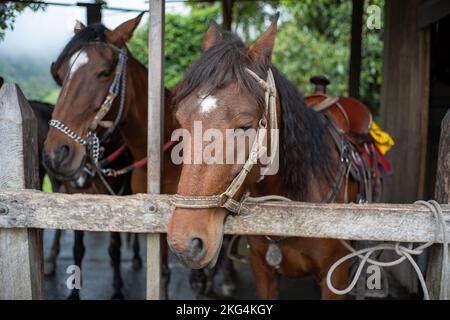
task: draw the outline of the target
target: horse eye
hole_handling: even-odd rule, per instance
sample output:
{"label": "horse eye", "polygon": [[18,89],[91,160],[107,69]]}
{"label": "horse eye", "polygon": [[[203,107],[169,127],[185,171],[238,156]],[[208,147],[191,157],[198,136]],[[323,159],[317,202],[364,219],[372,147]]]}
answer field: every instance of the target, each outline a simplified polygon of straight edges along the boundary
{"label": "horse eye", "polygon": [[100,78],[106,78],[110,76],[111,76],[112,72],[111,70],[105,70],[101,71],[100,73],[98,73],[97,77]]}
{"label": "horse eye", "polygon": [[237,128],[235,128],[235,132],[240,130],[245,131],[246,131],[252,128],[252,126],[250,125],[246,126],[244,126]]}

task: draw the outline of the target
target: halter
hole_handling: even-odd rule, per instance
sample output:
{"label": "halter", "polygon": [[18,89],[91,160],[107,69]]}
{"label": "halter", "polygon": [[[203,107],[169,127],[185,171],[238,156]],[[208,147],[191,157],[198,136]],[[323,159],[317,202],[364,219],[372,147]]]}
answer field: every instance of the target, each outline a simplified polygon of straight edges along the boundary
{"label": "halter", "polygon": [[[278,126],[276,110],[276,101],[277,91],[272,71],[269,68],[267,81],[262,80],[255,72],[247,68],[246,70],[258,83],[265,90],[265,112],[259,122],[255,139],[250,150],[248,159],[239,173],[233,180],[225,192],[219,195],[207,196],[196,196],[174,195],[174,201],[173,203],[175,207],[191,209],[220,208],[224,208],[235,214],[244,214],[248,213],[248,209],[243,205],[248,197],[247,192],[240,201],[234,199],[237,193],[241,188],[248,174],[257,162],[267,151],[264,141],[268,126],[267,119],[270,119],[270,130],[277,130]],[[260,178],[258,182],[262,180],[264,176],[269,170],[274,160],[273,156],[279,146],[278,134],[271,134],[271,160],[269,165],[262,169]]]}
{"label": "halter", "polygon": [[[87,134],[85,138],[81,137],[61,121],[54,119],[50,120],[49,123],[50,127],[53,127],[87,149],[95,166],[97,167],[100,153],[100,143],[108,138],[114,131],[117,127],[122,116],[124,108],[126,91],[126,73],[127,51],[126,47],[119,48],[109,43],[97,42],[93,42],[87,45],[102,45],[107,47],[118,53],[119,57],[117,65],[115,69],[115,76],[109,88],[108,93],[105,99],[90,125],[89,125]],[[111,108],[114,101],[119,94],[119,88],[120,90],[120,100],[119,109],[114,121],[103,121],[103,118],[107,115]],[[96,129],[100,126],[107,129],[100,139],[96,136]]]}

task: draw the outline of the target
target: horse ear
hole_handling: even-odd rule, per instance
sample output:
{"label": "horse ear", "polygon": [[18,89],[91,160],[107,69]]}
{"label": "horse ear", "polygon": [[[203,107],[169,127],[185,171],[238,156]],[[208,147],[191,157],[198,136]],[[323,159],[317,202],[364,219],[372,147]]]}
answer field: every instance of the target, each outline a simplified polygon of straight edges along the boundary
{"label": "horse ear", "polygon": [[268,29],[264,33],[255,43],[250,46],[248,50],[248,54],[253,61],[270,61],[273,49],[275,44],[275,40],[277,31],[277,22],[279,17],[279,13],[272,17],[272,22]]}
{"label": "horse ear", "polygon": [[73,28],[73,32],[77,33],[81,31],[85,28],[87,27],[79,20],[75,20],[75,26]]}
{"label": "horse ear", "polygon": [[78,33],[82,31],[85,27],[85,25],[81,22],[78,20],[77,19],[74,27],[74,33]]}
{"label": "horse ear", "polygon": [[201,48],[202,52],[205,52],[215,45],[217,41],[222,37],[220,28],[216,22],[214,21],[210,21],[208,29],[205,34],[203,40],[201,44]]}
{"label": "horse ear", "polygon": [[104,31],[108,41],[115,45],[119,47],[123,46],[132,36],[134,31],[137,27],[141,21],[142,17],[145,12],[143,12],[136,17],[123,23],[113,30]]}

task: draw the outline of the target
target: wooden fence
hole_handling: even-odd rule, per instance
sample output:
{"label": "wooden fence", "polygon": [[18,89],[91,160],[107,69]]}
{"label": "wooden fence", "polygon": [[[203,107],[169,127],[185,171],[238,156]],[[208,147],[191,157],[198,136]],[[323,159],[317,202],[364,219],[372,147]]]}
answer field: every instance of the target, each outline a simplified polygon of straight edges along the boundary
{"label": "wooden fence", "polygon": [[[160,255],[160,234],[166,232],[166,224],[173,209],[170,196],[158,194],[161,188],[163,102],[163,66],[164,0],[151,0],[150,5],[150,26],[149,41],[151,49],[149,60],[152,64],[149,69],[149,129],[148,150],[151,155],[149,162],[148,190],[151,194],[117,197],[102,195],[81,195],[51,194],[33,190],[37,185],[37,168],[36,123],[29,105],[16,85],[4,84],[0,90],[0,299],[43,299],[42,282],[42,229],[60,229],[100,231],[136,232],[147,233],[147,299],[158,299],[162,297]],[[249,234],[316,237],[356,240],[368,240],[406,242],[436,242],[430,253],[429,267],[427,273],[427,284],[432,298],[437,298],[440,291],[440,284],[442,236],[435,238],[435,221],[430,211],[422,206],[410,204],[325,204],[269,202],[265,203],[249,203],[250,211],[248,215],[228,218],[225,227],[225,234]],[[449,188],[450,180],[450,111],[443,121],[436,192],[436,200],[442,203],[444,217],[450,222]]]}

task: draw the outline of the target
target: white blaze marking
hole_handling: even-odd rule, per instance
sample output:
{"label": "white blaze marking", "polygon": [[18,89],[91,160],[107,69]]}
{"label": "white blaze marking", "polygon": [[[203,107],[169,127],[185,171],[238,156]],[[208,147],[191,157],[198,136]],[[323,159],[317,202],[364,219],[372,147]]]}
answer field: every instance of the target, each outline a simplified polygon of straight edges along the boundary
{"label": "white blaze marking", "polygon": [[68,76],[71,76],[82,66],[88,63],[88,56],[86,52],[84,51],[76,51],[78,52],[74,53],[70,59],[70,75]]}
{"label": "white blaze marking", "polygon": [[199,102],[201,108],[201,112],[204,113],[208,113],[212,111],[216,108],[218,107],[217,100],[217,98],[213,96],[206,96],[208,97],[201,96]]}

